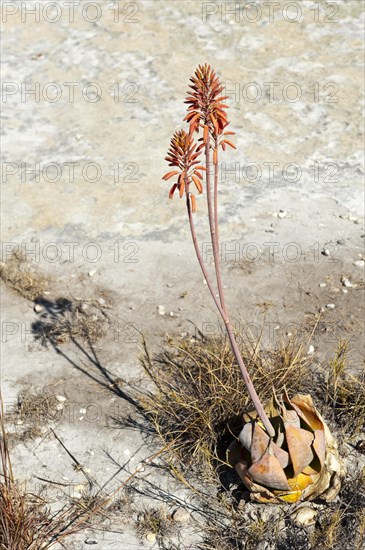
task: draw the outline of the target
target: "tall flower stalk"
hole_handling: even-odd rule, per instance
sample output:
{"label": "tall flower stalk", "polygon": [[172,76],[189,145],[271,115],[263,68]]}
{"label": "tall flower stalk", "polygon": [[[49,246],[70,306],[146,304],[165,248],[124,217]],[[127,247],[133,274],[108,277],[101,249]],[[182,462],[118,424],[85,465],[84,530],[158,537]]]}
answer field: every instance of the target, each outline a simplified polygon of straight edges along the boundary
{"label": "tall flower stalk", "polygon": [[[241,355],[237,344],[225,301],[220,267],[218,223],[218,187],[219,171],[218,156],[220,147],[225,151],[227,145],[235,149],[235,145],[227,137],[235,134],[225,129],[229,124],[225,110],[229,107],[224,103],[228,96],[222,96],[223,86],[214,72],[208,64],[198,66],[194,75],[190,80],[188,95],[185,102],[189,105],[185,119],[189,124],[189,133],[182,129],[176,132],[171,141],[168,155],[165,159],[172,166],[176,168],[163,176],[164,181],[176,176],[176,181],[170,189],[169,197],[172,198],[177,188],[181,199],[185,193],[187,211],[192,239],[199,264],[213,299],[224,322],[232,350],[243,376],[249,394],[256,410],[270,438],[275,437],[275,431],[257,394]],[[203,175],[204,171],[210,234],[212,246],[218,294],[218,299],[214,288],[201,255],[194,225],[193,214],[196,209],[196,202],[195,195],[190,191],[193,183],[200,195],[203,191]],[[204,162],[205,166],[201,164],[200,158],[203,151],[205,158]],[[199,145],[194,140],[194,134],[198,134],[198,139]],[[213,189],[211,178],[213,166]]]}

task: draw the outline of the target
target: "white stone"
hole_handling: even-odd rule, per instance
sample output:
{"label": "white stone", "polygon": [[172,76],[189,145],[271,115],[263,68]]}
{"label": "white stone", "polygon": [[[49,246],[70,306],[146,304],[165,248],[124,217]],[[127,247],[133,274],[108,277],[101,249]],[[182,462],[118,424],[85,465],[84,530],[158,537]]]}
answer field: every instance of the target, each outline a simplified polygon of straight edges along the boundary
{"label": "white stone", "polygon": [[90,270],[88,273],[89,277],[93,277],[96,273],[97,271],[95,268],[94,270]]}
{"label": "white stone", "polygon": [[147,533],[146,538],[149,542],[155,542],[156,540],[156,534],[152,532],[148,532],[150,533]]}
{"label": "white stone", "polygon": [[159,315],[165,315],[165,307],[163,305],[159,305],[157,309]]}
{"label": "white stone", "polygon": [[56,399],[60,402],[62,403],[66,401],[66,397],[62,395],[56,395]]}
{"label": "white stone", "polygon": [[335,304],[331,303],[329,304],[328,304],[325,306],[329,309],[333,309],[335,308]]}
{"label": "white stone", "polygon": [[363,260],[358,260],[354,262],[354,264],[355,266],[360,268],[364,267],[365,263],[365,261]]}
{"label": "white stone", "polygon": [[182,508],[178,508],[178,509],[174,511],[172,515],[172,519],[177,522],[183,523],[187,523],[189,521],[190,517],[190,513],[186,509]]}
{"label": "white stone", "polygon": [[296,511],[293,515],[293,522],[299,526],[309,526],[314,524],[317,515],[317,511],[312,508],[308,507],[310,506],[305,506]]}
{"label": "white stone", "polygon": [[309,345],[307,353],[307,355],[312,355],[314,353],[315,349],[313,345]]}

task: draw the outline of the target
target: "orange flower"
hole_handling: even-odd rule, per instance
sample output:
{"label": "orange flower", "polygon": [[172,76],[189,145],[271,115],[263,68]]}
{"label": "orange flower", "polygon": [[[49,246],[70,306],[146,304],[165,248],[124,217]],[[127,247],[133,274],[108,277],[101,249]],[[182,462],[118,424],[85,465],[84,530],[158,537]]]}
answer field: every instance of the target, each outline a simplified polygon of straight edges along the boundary
{"label": "orange flower", "polygon": [[[173,170],[166,173],[162,179],[167,180],[177,175],[177,180],[170,189],[168,198],[172,198],[177,188],[181,199],[184,193],[189,194],[189,186],[192,180],[200,193],[203,191],[202,183],[202,175],[201,171],[206,171],[205,167],[199,164],[199,159],[203,145],[197,145],[190,134],[187,134],[183,129],[175,132],[171,140],[168,155],[165,159],[172,166],[177,167],[177,170]],[[195,212],[195,198],[191,194],[192,211]]]}
{"label": "orange flower", "polygon": [[199,126],[204,125],[204,143],[206,143],[208,135],[208,129],[212,136],[216,137],[222,133],[224,128],[229,124],[225,110],[229,107],[223,103],[229,96],[222,96],[223,86],[213,70],[206,62],[204,65],[199,65],[190,81],[193,83],[189,85],[190,88],[185,103],[189,105],[188,109],[188,113],[184,119],[190,124],[190,136],[195,131],[199,131]]}

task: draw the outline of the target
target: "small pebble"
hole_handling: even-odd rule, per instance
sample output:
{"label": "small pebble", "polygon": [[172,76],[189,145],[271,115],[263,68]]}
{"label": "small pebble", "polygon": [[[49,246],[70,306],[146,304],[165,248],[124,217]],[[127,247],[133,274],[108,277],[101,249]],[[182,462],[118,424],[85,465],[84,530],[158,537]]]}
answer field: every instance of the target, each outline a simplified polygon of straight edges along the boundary
{"label": "small pebble", "polygon": [[35,304],[34,309],[34,310],[36,313],[40,313],[42,310],[43,309],[41,305],[39,304]]}
{"label": "small pebble", "polygon": [[166,286],[169,288],[173,287],[175,285],[172,283],[168,283]]}
{"label": "small pebble", "polygon": [[343,288],[342,291],[345,295],[346,294],[348,293],[348,290],[345,288]]}
{"label": "small pebble", "polygon": [[355,266],[360,268],[364,267],[365,263],[365,261],[363,260],[358,260],[354,262],[354,264]]}
{"label": "small pebble", "polygon": [[335,304],[331,303],[329,304],[328,304],[325,306],[329,309],[333,309],[335,308]]}
{"label": "small pebble", "polygon": [[207,282],[205,278],[203,281],[203,284],[207,285]]}
{"label": "small pebble", "polygon": [[307,506],[305,506],[296,511],[293,515],[293,520],[296,525],[301,526],[307,526],[312,525],[315,523],[315,519],[317,515],[317,511]]}
{"label": "small pebble", "polygon": [[174,312],[170,311],[169,315],[172,317],[174,316]]}
{"label": "small pebble", "polygon": [[86,414],[86,412],[87,412],[85,408],[82,408],[79,410],[80,414]]}
{"label": "small pebble", "polygon": [[189,521],[190,517],[190,513],[186,509],[182,508],[179,508],[173,512],[172,517],[173,520],[180,523],[186,523]]}
{"label": "small pebble", "polygon": [[284,210],[280,209],[278,215],[279,218],[282,219],[286,217],[287,216],[287,212]]}
{"label": "small pebble", "polygon": [[150,533],[147,533],[146,538],[149,542],[155,542],[156,540],[156,534],[152,532],[148,532]]}
{"label": "small pebble", "polygon": [[342,280],[342,284],[347,288],[352,288],[353,286],[353,285],[350,281],[349,279],[344,277]]}
{"label": "small pebble", "polygon": [[88,273],[89,277],[92,277],[96,274],[97,270],[93,269],[95,270],[90,270]]}
{"label": "small pebble", "polygon": [[347,242],[343,239],[338,239],[337,242],[337,244],[341,245],[345,245],[346,243]]}
{"label": "small pebble", "polygon": [[60,403],[56,405],[55,409],[58,411],[63,410],[64,405],[61,403]]}
{"label": "small pebble", "polygon": [[159,315],[165,315],[165,307],[163,305],[159,305],[157,309]]}
{"label": "small pebble", "polygon": [[56,395],[56,398],[59,402],[64,403],[62,402],[66,401],[66,397],[62,395]]}
{"label": "small pebble", "polygon": [[181,337],[185,338],[186,337],[188,333],[186,332],[182,332],[181,335]]}
{"label": "small pebble", "polygon": [[324,250],[323,248],[322,255],[326,256],[330,256],[330,252],[329,249],[325,248]]}
{"label": "small pebble", "polygon": [[309,345],[307,353],[307,355],[312,355],[314,353],[315,349],[313,345]]}
{"label": "small pebble", "polygon": [[325,288],[326,287],[326,283],[320,283],[319,286],[321,288]]}

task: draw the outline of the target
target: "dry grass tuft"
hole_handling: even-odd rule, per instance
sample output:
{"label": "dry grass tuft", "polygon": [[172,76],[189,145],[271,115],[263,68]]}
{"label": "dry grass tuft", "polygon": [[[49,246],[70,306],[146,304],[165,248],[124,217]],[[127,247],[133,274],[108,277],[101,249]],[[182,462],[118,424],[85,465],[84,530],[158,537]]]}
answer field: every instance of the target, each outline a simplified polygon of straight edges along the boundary
{"label": "dry grass tuft", "polygon": [[144,539],[149,534],[153,534],[158,540],[171,535],[173,522],[170,516],[169,517],[162,508],[152,507],[154,508],[146,508],[138,514],[136,525],[136,531],[139,538]]}
{"label": "dry grass tuft", "polygon": [[[202,339],[204,340],[168,338],[168,346],[155,357],[151,358],[145,342],[142,358],[142,365],[152,381],[157,392],[145,396],[141,403],[146,415],[163,442],[170,445],[169,449],[183,471],[194,469],[195,473],[211,480],[217,464],[225,464],[225,450],[232,437],[238,434],[242,426],[242,415],[252,408],[241,374],[227,342],[221,339]],[[271,397],[273,384],[279,393],[286,387],[290,393],[305,389],[311,384],[311,375],[306,367],[307,359],[301,355],[300,346],[292,339],[273,351],[265,353],[259,350],[259,345],[242,348],[242,354],[259,395],[264,403]]]}
{"label": "dry grass tuft", "polygon": [[14,252],[8,260],[0,264],[0,279],[9,287],[25,298],[35,302],[35,310],[40,314],[40,319],[33,323],[32,328],[35,338],[43,344],[51,343],[55,345],[66,342],[72,339],[80,339],[85,342],[94,343],[105,335],[110,321],[106,311],[112,306],[109,297],[104,298],[84,300],[78,299],[72,300],[62,297],[52,300],[45,297],[46,291],[49,281],[45,276],[40,274],[26,261],[26,257],[18,252]]}
{"label": "dry grass tuft", "polygon": [[260,547],[270,550],[315,550],[320,547],[326,550],[364,550],[365,520],[365,471],[345,481],[338,498],[335,502],[319,510],[315,525],[308,528],[296,525],[292,520],[290,507],[284,508],[256,506],[253,517],[249,517],[252,512],[247,513],[244,506],[242,510],[232,509],[222,509],[217,521],[209,522],[205,530],[205,540],[198,545],[199,550],[255,550]]}
{"label": "dry grass tuft", "polygon": [[44,431],[43,427],[50,421],[58,421],[61,417],[63,413],[63,403],[59,401],[58,397],[52,393],[46,388],[37,391],[27,390],[21,391],[18,396],[18,400],[16,406],[6,411],[6,417],[8,421],[13,422],[16,429],[8,434],[9,441],[16,440],[26,441],[44,435]]}
{"label": "dry grass tuft", "polygon": [[49,343],[56,345],[67,342],[71,340],[82,340],[83,342],[94,343],[105,335],[110,321],[105,309],[110,307],[99,304],[98,300],[80,301],[72,301],[66,298],[58,298],[54,302],[44,299],[40,299],[36,301],[40,308],[40,319],[32,324],[32,328],[35,338],[45,345]]}
{"label": "dry grass tuft", "polygon": [[44,387],[42,390],[36,391],[24,391],[19,393],[18,398],[17,415],[20,420],[24,422],[35,423],[43,423],[49,420],[57,420],[62,414],[62,405],[55,394],[49,393]]}
{"label": "dry grass tuft", "polygon": [[365,469],[357,475],[346,481],[340,493],[340,497],[339,502],[328,507],[323,513],[318,516],[318,521],[310,539],[311,547],[316,548],[320,546],[326,550],[342,550],[350,547],[347,545],[350,543],[353,550],[362,550],[363,548],[365,529]]}
{"label": "dry grass tuft", "polygon": [[[258,511],[258,517],[252,518],[248,517],[245,511],[228,510],[224,516],[226,525],[223,526],[216,522],[209,524],[206,530],[204,541],[198,545],[198,550],[256,550],[261,547],[271,549],[276,548],[276,543],[280,540],[282,527],[283,522],[273,514],[266,514],[261,517]],[[263,546],[258,546],[259,542]]]}
{"label": "dry grass tuft", "polygon": [[321,387],[319,396],[325,407],[327,416],[332,417],[332,419],[348,438],[363,433],[365,425],[365,368],[359,376],[355,376],[348,372],[348,341],[340,341],[334,357],[330,363],[328,371],[325,374]]}
{"label": "dry grass tuft", "polygon": [[0,267],[0,278],[4,283],[5,285],[14,290],[23,297],[30,300],[34,300],[43,295],[47,287],[48,281],[46,277],[39,274],[26,262],[25,256],[18,252],[14,252],[10,258],[5,262],[1,262]]}
{"label": "dry grass tuft", "polygon": [[47,501],[39,496],[27,491],[26,486],[16,481],[12,469],[8,443],[8,434],[5,428],[5,423],[3,401],[0,392],[0,451],[2,470],[0,477],[0,550],[47,550],[71,535],[80,532],[85,528],[92,526],[92,522],[98,515],[100,521],[108,517],[107,513],[110,503],[114,504],[119,491],[124,485],[124,483],[109,495],[103,496],[99,493],[82,495],[81,499],[73,499],[56,512],[52,512]]}
{"label": "dry grass tuft", "polygon": [[[290,514],[291,507],[261,508],[256,518],[250,518],[245,511],[244,501],[247,496],[234,473],[225,465],[225,449],[242,427],[242,415],[252,407],[239,370],[227,342],[223,339],[185,339],[168,337],[164,349],[152,357],[144,341],[143,346],[142,364],[154,386],[140,398],[140,403],[149,422],[168,449],[166,464],[172,474],[192,490],[201,503],[203,517],[206,513],[205,539],[198,547],[202,550],[254,550],[260,540],[263,548],[282,550],[312,550],[321,546],[325,549],[344,550],[350,540],[355,550],[361,550],[365,531],[365,474],[351,468],[335,503],[325,505],[319,512],[316,525],[309,529],[295,525]],[[301,346],[298,340],[290,339],[271,351],[262,350],[259,343],[246,344],[241,351],[260,398],[265,402],[272,396],[272,385],[279,394],[285,386],[289,393],[311,393],[315,398],[322,413],[332,420],[335,433],[344,433],[344,441],[359,433],[364,424],[365,408],[364,378],[351,375],[347,369],[348,345],[341,342],[326,372],[311,363],[311,359],[301,353]],[[201,485],[204,480],[216,482],[209,485]],[[362,452],[353,444],[354,453]]]}

